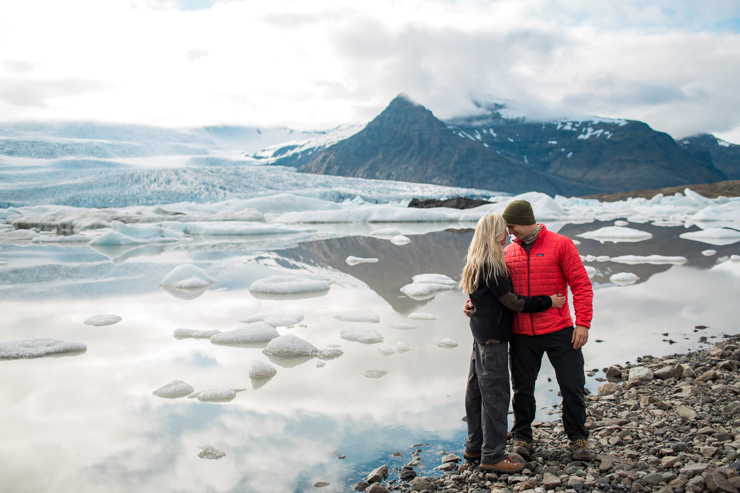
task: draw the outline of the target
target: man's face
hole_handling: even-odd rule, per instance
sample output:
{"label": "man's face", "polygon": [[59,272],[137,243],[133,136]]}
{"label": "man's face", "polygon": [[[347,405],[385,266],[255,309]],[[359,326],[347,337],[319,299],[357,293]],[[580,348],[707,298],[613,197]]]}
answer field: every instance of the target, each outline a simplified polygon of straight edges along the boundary
{"label": "man's face", "polygon": [[507,222],[507,230],[509,234],[515,237],[520,240],[522,240],[528,236],[533,232],[537,225],[536,224],[530,225],[519,225]]}

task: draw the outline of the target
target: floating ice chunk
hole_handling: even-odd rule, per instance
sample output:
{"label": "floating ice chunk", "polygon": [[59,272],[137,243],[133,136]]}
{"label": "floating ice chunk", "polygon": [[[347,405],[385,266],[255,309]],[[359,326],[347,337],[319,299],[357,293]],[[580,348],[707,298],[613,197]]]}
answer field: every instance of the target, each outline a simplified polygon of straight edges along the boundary
{"label": "floating ice chunk", "polygon": [[346,340],[363,343],[364,344],[371,344],[383,342],[383,337],[378,332],[371,328],[362,327],[364,328],[351,328],[343,329],[340,333],[340,337]]}
{"label": "floating ice chunk", "polygon": [[613,283],[622,286],[633,284],[640,278],[633,273],[623,272],[621,273],[617,273],[610,276],[609,280]]}
{"label": "floating ice chunk", "polygon": [[85,243],[90,241],[91,237],[83,235],[66,235],[68,236],[60,235],[44,235],[42,236],[38,236],[32,239],[32,243]]}
{"label": "floating ice chunk", "polygon": [[380,345],[377,349],[379,353],[385,356],[392,355],[396,353],[395,349],[389,346],[385,345]]}
{"label": "floating ice chunk", "polygon": [[363,263],[376,263],[378,262],[378,258],[363,258],[351,256],[346,257],[346,263],[351,266],[352,266]]}
{"label": "floating ice chunk", "polygon": [[189,338],[198,339],[210,339],[213,335],[222,333],[221,331],[216,329],[208,330],[196,330],[184,328],[178,328],[173,332],[173,336],[177,339],[185,339]]}
{"label": "floating ice chunk", "polygon": [[314,280],[302,278],[295,276],[273,276],[266,278],[257,280],[252,283],[249,289],[251,294],[257,298],[272,299],[280,299],[284,297],[309,297],[326,294],[330,288],[329,282],[325,280]]}
{"label": "floating ice chunk", "polygon": [[11,243],[18,242],[31,241],[40,235],[34,231],[22,229],[4,232],[0,232],[0,242],[5,243]]}
{"label": "floating ice chunk", "polygon": [[406,317],[409,319],[420,320],[436,320],[436,316],[435,316],[431,314],[419,312],[415,312],[410,314]]}
{"label": "floating ice chunk", "polygon": [[450,339],[448,338],[443,338],[438,344],[439,347],[446,348],[453,348],[458,346],[458,344]]}
{"label": "floating ice chunk", "polygon": [[649,222],[650,222],[650,218],[646,216],[638,214],[628,217],[627,220],[628,222],[638,224],[643,224]]}
{"label": "floating ice chunk", "polygon": [[89,242],[89,245],[99,246],[122,245],[133,245],[146,244],[146,241],[129,236],[116,231],[108,231],[108,232],[95,238]]}
{"label": "floating ice chunk", "polygon": [[334,317],[341,321],[355,322],[378,323],[380,322],[380,317],[375,314],[351,314],[347,315],[338,315]]}
{"label": "floating ice chunk", "polygon": [[194,389],[192,386],[182,381],[176,380],[154,391],[153,394],[158,397],[171,399],[184,397],[193,393]]}
{"label": "floating ice chunk", "polygon": [[261,379],[270,378],[274,376],[277,372],[275,368],[268,364],[257,360],[253,360],[249,372],[249,377],[253,379]]}
{"label": "floating ice chunk", "polygon": [[411,239],[407,236],[399,235],[392,238],[391,237],[391,242],[395,245],[407,245],[411,243]]}
{"label": "floating ice chunk", "polygon": [[614,225],[617,226],[623,227],[624,226],[628,226],[630,222],[622,220],[617,220],[619,221],[615,221]]}
{"label": "floating ice chunk", "polygon": [[707,228],[707,229],[691,232],[683,233],[679,235],[680,238],[685,239],[692,240],[719,246],[732,244],[740,241],[740,232],[733,229],[725,228]]}
{"label": "floating ice chunk", "polygon": [[217,460],[225,456],[226,453],[216,448],[209,443],[205,443],[198,446],[201,451],[197,454],[200,458],[212,460]]}
{"label": "floating ice chunk", "polygon": [[282,358],[287,358],[305,356],[315,356],[318,352],[317,348],[307,341],[301,338],[291,334],[287,334],[271,340],[263,352],[266,354],[276,356]]}
{"label": "floating ice chunk", "polygon": [[210,339],[213,344],[225,345],[246,344],[256,344],[269,342],[279,336],[277,330],[272,326],[263,322],[255,322],[242,327],[213,335]]}
{"label": "floating ice chunk", "polygon": [[182,234],[186,234],[194,236],[254,236],[278,234],[290,234],[304,232],[308,230],[290,228],[280,225],[269,225],[262,223],[236,222],[173,222],[165,224],[165,228]]}
{"label": "floating ice chunk", "polygon": [[327,348],[318,351],[317,356],[319,359],[326,360],[332,360],[337,358],[343,355],[343,350],[336,348]]}
{"label": "floating ice chunk", "polygon": [[259,315],[249,317],[239,322],[242,323],[251,323],[261,321],[274,327],[287,327],[295,325],[302,321],[304,319],[304,315],[298,314],[283,313],[281,314]]}
{"label": "floating ice chunk", "polygon": [[149,242],[176,241],[183,237],[182,233],[165,229],[157,226],[149,225],[127,225],[120,221],[111,221],[111,227],[114,231],[126,236]]}
{"label": "floating ice chunk", "polygon": [[596,275],[597,271],[598,270],[593,267],[589,266],[585,266],[585,269],[589,278],[590,279],[591,279]]}
{"label": "floating ice chunk", "polygon": [[687,262],[687,258],[680,256],[670,256],[654,255],[644,256],[626,255],[624,256],[612,257],[610,261],[625,264],[651,264],[655,265],[670,264],[681,265]]}
{"label": "floating ice chunk", "polygon": [[191,264],[183,264],[173,269],[170,273],[165,276],[159,284],[162,287],[170,287],[178,290],[187,291],[198,291],[206,289],[216,283],[216,279],[209,276],[201,269]]}
{"label": "floating ice chunk", "polygon": [[579,245],[582,243],[578,240],[570,240],[572,241],[574,245]]}
{"label": "floating ice chunk", "polygon": [[61,340],[55,338],[42,337],[29,339],[4,342],[0,343],[0,360],[4,360],[29,359],[47,357],[55,357],[69,355],[76,355],[84,353],[87,349],[86,345],[82,343]]}
{"label": "floating ice chunk", "polygon": [[455,287],[456,283],[454,280],[445,275],[439,274],[423,274],[414,276],[412,284],[405,285],[400,289],[402,293],[411,298],[417,300],[424,300],[432,297],[442,291],[450,290]]}
{"label": "floating ice chunk", "polygon": [[643,241],[652,238],[652,234],[647,232],[630,228],[619,226],[611,226],[609,227],[604,227],[594,231],[587,232],[577,235],[577,236],[589,239],[593,239],[603,243],[608,241],[616,243],[619,242],[634,242]]}
{"label": "floating ice chunk", "polygon": [[701,252],[703,256],[712,256],[717,254],[717,251],[712,249],[708,249]]}
{"label": "floating ice chunk", "polygon": [[398,322],[390,325],[393,328],[404,330],[409,330],[418,329],[418,326],[411,324],[402,322]]}
{"label": "floating ice chunk", "polygon": [[364,372],[364,376],[368,378],[380,378],[386,375],[389,372],[386,370],[375,369],[371,369]]}
{"label": "floating ice chunk", "polygon": [[121,321],[123,319],[119,316],[113,315],[96,315],[86,319],[83,323],[87,325],[96,326],[106,326],[115,324]]}
{"label": "floating ice chunk", "polygon": [[399,340],[396,344],[396,350],[398,353],[402,353],[410,351],[414,349],[414,348],[400,341]]}
{"label": "floating ice chunk", "polygon": [[235,398],[237,393],[236,390],[229,388],[222,388],[218,389],[211,389],[200,391],[190,395],[189,397],[198,399],[203,402],[229,402]]}
{"label": "floating ice chunk", "polygon": [[699,204],[707,204],[710,200],[708,199],[696,192],[688,188],[687,187],[684,191],[685,196],[690,199]]}
{"label": "floating ice chunk", "polygon": [[316,363],[316,367],[319,368],[324,368],[322,367],[326,366],[326,362],[324,361],[317,361]]}
{"label": "floating ice chunk", "polygon": [[402,233],[399,229],[395,228],[380,228],[382,229],[374,230],[369,234],[373,236],[388,237],[392,237],[400,235]]}
{"label": "floating ice chunk", "polygon": [[730,256],[729,260],[734,263],[739,263],[740,261],[740,255],[736,255],[734,254]]}
{"label": "floating ice chunk", "polygon": [[610,257],[608,256],[597,256],[595,260],[598,262],[606,262],[610,260]]}

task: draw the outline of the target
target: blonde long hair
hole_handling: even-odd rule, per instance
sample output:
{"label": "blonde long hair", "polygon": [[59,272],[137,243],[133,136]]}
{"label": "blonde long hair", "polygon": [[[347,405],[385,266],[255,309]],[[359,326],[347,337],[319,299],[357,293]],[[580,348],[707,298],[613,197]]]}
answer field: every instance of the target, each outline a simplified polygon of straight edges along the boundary
{"label": "blonde long hair", "polygon": [[506,222],[501,215],[484,215],[478,222],[466,258],[466,264],[463,270],[459,287],[467,294],[474,292],[480,284],[483,272],[487,268],[489,277],[503,275],[508,275],[508,269],[504,260],[504,252],[500,241],[506,236]]}

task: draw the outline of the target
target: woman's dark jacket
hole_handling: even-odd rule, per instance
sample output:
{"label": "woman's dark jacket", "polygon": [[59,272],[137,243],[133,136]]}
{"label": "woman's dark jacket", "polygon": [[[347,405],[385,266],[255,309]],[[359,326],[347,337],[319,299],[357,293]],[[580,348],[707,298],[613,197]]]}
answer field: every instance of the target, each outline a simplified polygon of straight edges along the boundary
{"label": "woman's dark jacket", "polygon": [[514,315],[514,311],[528,313],[544,311],[548,309],[553,305],[550,296],[543,295],[527,297],[514,294],[509,275],[488,276],[489,270],[485,269],[481,276],[478,288],[469,296],[474,308],[470,315],[470,326],[474,338],[479,344],[508,342],[511,337]]}

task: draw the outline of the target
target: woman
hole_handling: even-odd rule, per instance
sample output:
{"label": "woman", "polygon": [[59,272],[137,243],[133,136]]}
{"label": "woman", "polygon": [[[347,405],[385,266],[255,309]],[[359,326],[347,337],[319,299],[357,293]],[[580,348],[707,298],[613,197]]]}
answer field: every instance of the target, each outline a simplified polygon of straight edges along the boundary
{"label": "woman", "polygon": [[485,215],[479,221],[469,248],[460,286],[469,296],[474,309],[470,315],[470,326],[474,339],[473,349],[465,401],[467,415],[468,435],[464,457],[469,460],[481,460],[481,470],[511,473],[521,470],[523,465],[506,457],[504,452],[507,436],[507,416],[510,399],[508,348],[514,315],[512,311],[525,312],[536,312],[563,306],[566,297],[560,295],[524,297],[514,293],[504,258],[503,246],[506,241],[506,222],[500,215]]}

